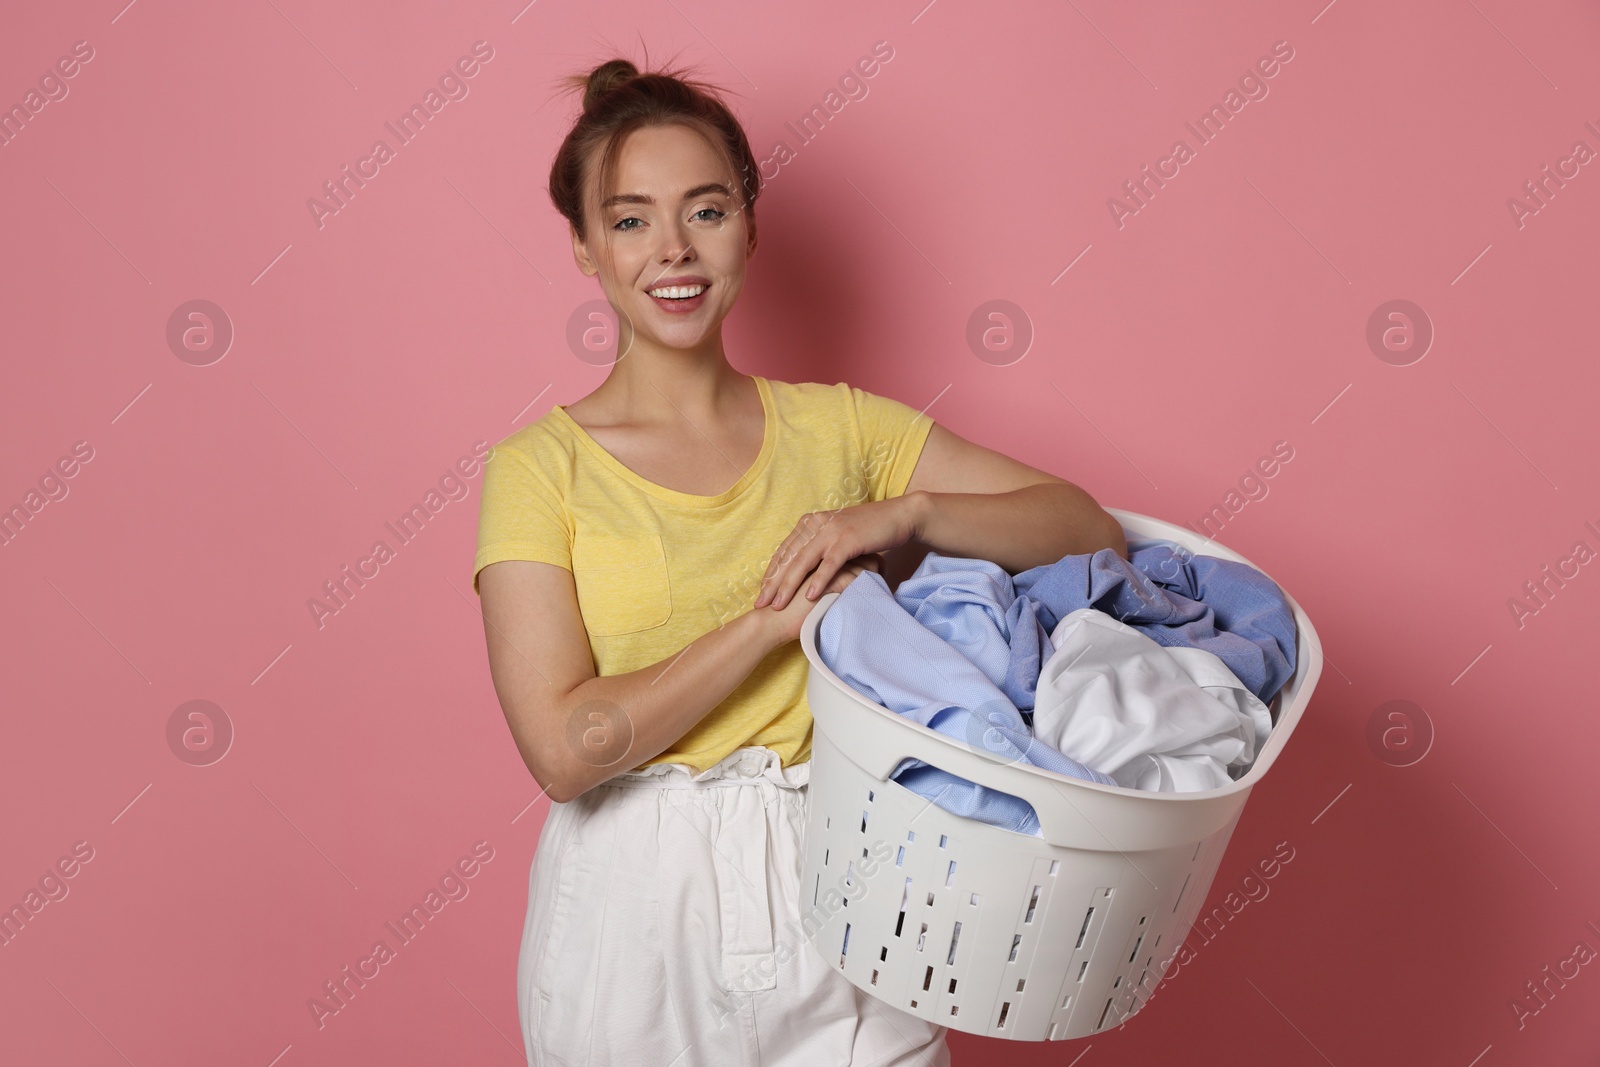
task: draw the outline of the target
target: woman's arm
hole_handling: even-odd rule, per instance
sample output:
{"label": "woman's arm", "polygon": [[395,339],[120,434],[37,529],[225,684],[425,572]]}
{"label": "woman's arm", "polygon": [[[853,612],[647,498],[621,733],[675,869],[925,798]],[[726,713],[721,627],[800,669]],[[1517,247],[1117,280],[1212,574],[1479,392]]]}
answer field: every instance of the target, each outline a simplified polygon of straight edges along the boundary
{"label": "woman's arm", "polygon": [[1064,480],[1054,479],[1005,492],[937,492],[910,489],[904,498],[913,515],[914,537],[942,555],[987,559],[1014,574],[1035,566],[1057,562],[1062,556],[1092,553],[1109,547],[1126,559],[1127,547],[1121,526],[1082,489]]}
{"label": "woman's arm", "polygon": [[882,553],[891,589],[910,572],[906,566],[930,548],[943,555],[990,560],[1012,573],[1109,547],[1126,559],[1127,545],[1120,523],[1077,485],[965,440],[936,423],[931,428],[903,496],[803,516],[770,561],[755,605],[785,607],[791,599],[813,602],[822,594],[813,585],[829,580],[835,567],[864,553]]}
{"label": "woman's arm", "polygon": [[1079,486],[964,439],[935,422],[920,455],[905,493],[912,516],[913,537],[943,555],[987,559],[1014,573],[1056,561],[1063,556],[1090,553],[1109,547],[1126,558],[1126,541],[1120,524]]}
{"label": "woman's arm", "polygon": [[[627,772],[669,748],[745,680],[767,654],[790,639],[814,603],[797,599],[787,611],[749,611],[698,637],[677,654],[629,673],[597,677],[570,571],[549,563],[509,560],[484,566],[478,579],[492,681],[518,750],[534,778],[554,801],[567,802],[608,779]],[[853,575],[840,572],[829,587],[842,589]]]}

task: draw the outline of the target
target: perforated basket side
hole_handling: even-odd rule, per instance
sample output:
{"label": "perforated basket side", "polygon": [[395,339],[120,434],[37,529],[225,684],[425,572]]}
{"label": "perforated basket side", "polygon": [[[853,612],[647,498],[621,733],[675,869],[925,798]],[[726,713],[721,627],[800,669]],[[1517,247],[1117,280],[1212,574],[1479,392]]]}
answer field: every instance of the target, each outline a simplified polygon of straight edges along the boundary
{"label": "perforated basket side", "polygon": [[[800,638],[810,664],[808,698],[815,722],[801,905],[804,932],[816,951],[857,986],[890,1006],[962,1031],[1018,1040],[1079,1038],[1120,1024],[1143,1007],[1204,902],[1250,791],[1286,744],[1321,673],[1321,647],[1305,613],[1289,598],[1299,632],[1295,675],[1275,699],[1274,729],[1248,774],[1221,788],[1184,794],[1154,793],[1088,782],[1036,768],[1004,764],[994,756],[897,715],[855,692],[828,669],[815,650],[816,627],[840,594],[828,594],[810,611]],[[1028,800],[1039,816],[1043,837],[1017,834],[950,813],[888,779],[904,758],[916,758],[966,779]],[[1113,510],[1131,539],[1161,539],[1253,566],[1249,561],[1178,526]]]}
{"label": "perforated basket side", "polygon": [[803,931],[824,960],[860,988],[894,1008],[960,1031],[1015,1040],[1076,1039],[1119,1024],[1136,1012],[1151,993],[1210,886],[1236,818],[1202,841],[1139,853],[1065,848],[947,812],[892,781],[879,781],[852,760],[824,730],[815,735],[800,909]]}

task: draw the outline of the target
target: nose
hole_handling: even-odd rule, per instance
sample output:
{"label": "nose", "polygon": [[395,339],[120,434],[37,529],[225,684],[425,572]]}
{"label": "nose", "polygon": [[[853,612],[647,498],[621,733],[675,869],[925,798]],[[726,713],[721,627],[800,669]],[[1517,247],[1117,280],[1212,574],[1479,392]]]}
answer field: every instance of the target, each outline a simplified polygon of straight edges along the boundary
{"label": "nose", "polygon": [[693,246],[688,238],[686,230],[681,223],[676,221],[663,228],[663,241],[658,261],[662,275],[666,273],[682,262],[692,262],[695,257]]}

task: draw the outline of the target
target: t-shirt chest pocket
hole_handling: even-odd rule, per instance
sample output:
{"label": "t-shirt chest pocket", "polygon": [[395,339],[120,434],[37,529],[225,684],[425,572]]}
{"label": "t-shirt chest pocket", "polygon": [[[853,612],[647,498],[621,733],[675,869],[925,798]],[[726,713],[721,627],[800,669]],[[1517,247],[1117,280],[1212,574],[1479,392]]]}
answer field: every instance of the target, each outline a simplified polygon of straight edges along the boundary
{"label": "t-shirt chest pocket", "polygon": [[673,611],[667,564],[659,533],[636,536],[578,536],[572,546],[573,578],[586,630],[596,636],[614,636],[637,632],[665,624]]}

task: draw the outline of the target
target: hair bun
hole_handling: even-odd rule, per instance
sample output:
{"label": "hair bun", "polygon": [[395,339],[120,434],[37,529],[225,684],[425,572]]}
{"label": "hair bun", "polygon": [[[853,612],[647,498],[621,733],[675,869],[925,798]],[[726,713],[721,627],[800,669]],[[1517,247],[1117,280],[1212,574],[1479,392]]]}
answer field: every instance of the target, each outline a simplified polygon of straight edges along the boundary
{"label": "hair bun", "polygon": [[630,60],[619,58],[605,62],[594,69],[588,77],[583,102],[584,111],[589,111],[598,100],[612,90],[621,86],[639,76],[639,71]]}

